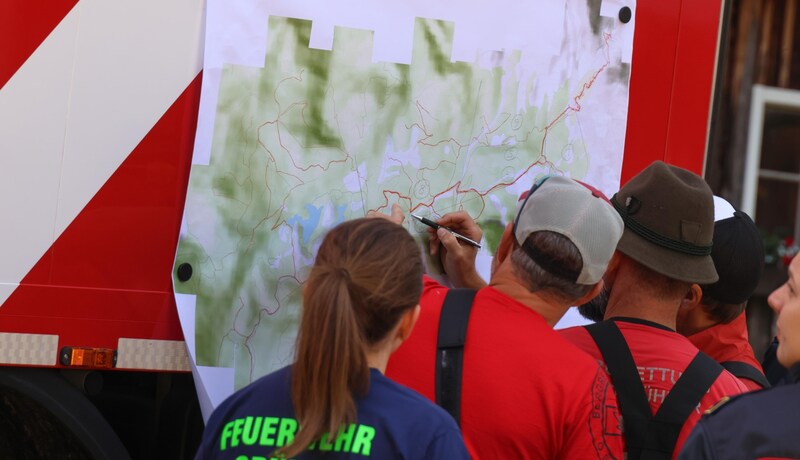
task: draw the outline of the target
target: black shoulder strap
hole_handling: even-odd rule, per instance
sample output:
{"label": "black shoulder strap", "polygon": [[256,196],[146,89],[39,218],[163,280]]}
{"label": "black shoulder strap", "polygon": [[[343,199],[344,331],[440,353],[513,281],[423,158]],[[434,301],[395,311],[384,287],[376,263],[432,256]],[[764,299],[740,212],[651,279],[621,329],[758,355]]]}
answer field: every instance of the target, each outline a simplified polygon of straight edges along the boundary
{"label": "black shoulder strap", "polygon": [[671,456],[676,444],[682,428],[687,419],[698,406],[705,395],[723,371],[723,367],[703,352],[698,352],[669,392],[651,421],[651,427],[648,431],[648,440],[646,444],[648,448]]}
{"label": "black shoulder strap", "polygon": [[737,361],[727,361],[720,364],[732,374],[738,378],[746,378],[755,382],[763,388],[770,388],[771,385],[763,373],[753,366],[743,362]]}
{"label": "black shoulder strap", "polygon": [[723,370],[721,366],[702,352],[698,353],[667,395],[656,414],[652,415],[645,390],[629,348],[617,326],[613,321],[604,321],[586,327],[602,354],[617,394],[623,419],[629,460],[640,459],[649,459],[670,460],[681,430],[687,418],[696,407]]}
{"label": "black shoulder strap", "polygon": [[639,376],[636,364],[621,332],[613,321],[602,321],[585,327],[598,346],[609,372],[611,380],[616,391],[624,426],[624,430],[629,459],[636,459],[640,457],[646,437],[647,428],[652,414],[643,385]]}
{"label": "black shoulder strap", "polygon": [[436,403],[452,415],[460,426],[461,382],[462,378],[463,352],[471,307],[476,291],[472,289],[450,289],[445,298],[439,320],[435,376],[436,386]]}

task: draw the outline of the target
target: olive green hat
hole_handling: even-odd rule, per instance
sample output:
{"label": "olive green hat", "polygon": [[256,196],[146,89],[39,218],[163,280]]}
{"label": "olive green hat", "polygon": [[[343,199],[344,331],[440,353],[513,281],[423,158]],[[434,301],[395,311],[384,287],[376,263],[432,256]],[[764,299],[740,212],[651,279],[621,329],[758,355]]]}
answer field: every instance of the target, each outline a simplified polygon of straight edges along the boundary
{"label": "olive green hat", "polygon": [[672,279],[699,284],[708,284],[716,282],[718,278],[711,255],[714,227],[714,208],[712,191],[701,177],[692,172],[657,160],[630,180],[612,197],[611,202],[624,221],[625,229],[616,249],[632,259],[657,272]]}

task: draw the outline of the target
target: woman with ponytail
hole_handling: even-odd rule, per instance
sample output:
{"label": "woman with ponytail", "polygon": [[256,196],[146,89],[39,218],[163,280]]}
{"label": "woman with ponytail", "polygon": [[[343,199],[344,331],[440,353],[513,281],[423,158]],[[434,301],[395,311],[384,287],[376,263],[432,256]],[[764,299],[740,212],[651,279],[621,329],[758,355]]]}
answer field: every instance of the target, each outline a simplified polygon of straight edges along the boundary
{"label": "woman with ponytail", "polygon": [[403,227],[383,219],[358,219],[341,223],[327,234],[320,247],[304,289],[302,315],[297,341],[295,363],[260,379],[232,395],[215,410],[209,421],[196,459],[264,460],[271,459],[457,459],[468,458],[458,427],[449,415],[418,394],[388,379],[383,375],[390,355],[410,334],[419,313],[423,269],[420,252],[414,240]]}

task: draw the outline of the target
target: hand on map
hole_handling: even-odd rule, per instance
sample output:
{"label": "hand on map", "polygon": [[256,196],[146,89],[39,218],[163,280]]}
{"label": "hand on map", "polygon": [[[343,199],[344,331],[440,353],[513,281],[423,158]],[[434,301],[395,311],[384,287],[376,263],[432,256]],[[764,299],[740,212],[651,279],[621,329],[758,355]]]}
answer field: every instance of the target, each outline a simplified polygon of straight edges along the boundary
{"label": "hand on map", "polygon": [[377,211],[368,211],[365,217],[372,218],[382,218],[398,224],[402,224],[405,218],[405,216],[400,206],[396,203],[392,205],[391,210],[391,214],[387,215]]}
{"label": "hand on map", "polygon": [[[454,287],[479,289],[487,284],[481,277],[476,271],[476,259],[479,249],[467,244],[463,244],[450,232],[441,228],[437,230],[430,229],[431,236],[429,242],[430,252],[433,257],[438,255],[446,274]],[[446,214],[435,222],[477,242],[481,241],[483,232],[469,215],[463,210]]]}

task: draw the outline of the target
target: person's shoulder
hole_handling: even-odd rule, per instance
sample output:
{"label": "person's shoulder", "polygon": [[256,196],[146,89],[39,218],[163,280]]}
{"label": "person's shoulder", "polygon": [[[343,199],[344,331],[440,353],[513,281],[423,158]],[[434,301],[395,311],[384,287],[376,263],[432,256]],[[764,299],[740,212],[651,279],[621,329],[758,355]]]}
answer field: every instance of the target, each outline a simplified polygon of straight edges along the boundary
{"label": "person's shoulder", "polygon": [[588,336],[588,332],[584,326],[573,326],[556,330],[558,335],[567,340],[571,341],[574,339],[578,339],[583,338]]}
{"label": "person's shoulder", "polygon": [[403,445],[403,450],[413,458],[468,458],[459,428],[452,416],[443,409],[413,390],[389,379],[373,369],[370,386],[370,402],[364,401],[359,406],[359,416],[367,420],[372,420],[388,428],[395,440]]}
{"label": "person's shoulder", "polygon": [[440,408],[416,391],[395,381],[388,377],[373,369],[371,377],[371,387],[375,393],[374,396],[380,399],[383,403],[392,405],[396,404],[401,406],[406,407],[410,410],[432,411],[446,413]]}
{"label": "person's shoulder", "polygon": [[669,355],[674,359],[688,363],[695,357],[699,349],[684,336],[667,326],[656,322],[635,318],[615,319],[615,323],[623,335],[631,350],[648,350],[652,352],[659,352],[663,350],[669,350]]}
{"label": "person's shoulder", "polygon": [[559,374],[565,376],[567,380],[577,380],[589,382],[602,367],[598,359],[592,355],[594,342],[591,337],[582,325],[563,329],[546,331],[536,338],[538,345],[547,350],[550,360],[559,363],[570,363],[569,366],[559,366],[551,371],[554,379]]}
{"label": "person's shoulder", "polygon": [[439,281],[427,275],[423,275],[423,289],[420,301],[423,314],[427,313],[436,312],[440,310],[449,290],[447,286],[442,285]]}
{"label": "person's shoulder", "polygon": [[289,388],[291,384],[291,376],[292,366],[290,365],[279,369],[260,377],[241,389],[237,392],[243,395],[260,391],[264,388],[274,388],[276,389],[282,387]]}
{"label": "person's shoulder", "polygon": [[[796,441],[800,434],[800,426],[796,422],[797,413],[800,408],[800,385],[785,385],[725,398],[705,412],[694,431],[702,434],[701,443],[714,451],[718,458],[737,458],[772,457],[774,452],[792,452],[791,459],[800,454]],[[688,454],[682,458],[692,458]]]}
{"label": "person's shoulder", "polygon": [[749,418],[762,414],[772,417],[777,413],[789,410],[794,412],[800,404],[800,385],[784,385],[775,387],[749,392],[723,398],[716,404],[707,410],[704,418],[724,423],[742,416]]}
{"label": "person's shoulder", "polygon": [[688,339],[671,328],[663,324],[639,318],[631,317],[616,317],[611,319],[624,336],[645,337],[649,340],[655,339],[664,341],[674,345],[695,350],[697,349]]}
{"label": "person's shoulder", "polygon": [[440,289],[446,291],[448,288],[432,277],[426,274],[427,275],[423,275],[423,291],[435,290]]}
{"label": "person's shoulder", "polygon": [[[235,413],[241,408],[250,406],[253,401],[262,401],[264,394],[278,395],[285,392],[287,395],[290,390],[291,366],[287,366],[261,377],[231,394],[221,403],[216,407],[212,413],[209,423],[216,418],[221,416],[224,417],[228,414]],[[277,398],[270,398],[274,401]]]}
{"label": "person's shoulder", "polygon": [[789,424],[794,426],[797,412],[800,407],[800,386],[793,385],[782,386],[725,397],[706,411],[701,420],[708,437],[713,438],[721,436],[727,439],[740,437],[755,430],[769,433],[771,427],[783,424]]}
{"label": "person's shoulder", "polygon": [[446,427],[458,428],[453,419],[446,411],[429,400],[416,391],[392,380],[376,371],[372,371],[371,385],[374,400],[382,407],[402,409],[405,414],[420,421],[427,420],[427,423],[436,424],[441,424]]}
{"label": "person's shoulder", "polygon": [[722,371],[716,380],[712,385],[711,391],[721,392],[724,396],[732,396],[746,393],[753,392],[743,380],[735,376],[727,370],[723,369]]}
{"label": "person's shoulder", "polygon": [[584,326],[575,326],[567,328],[561,329],[555,331],[560,339],[564,342],[560,347],[567,351],[573,350],[579,353],[581,357],[586,356],[592,363],[596,363],[600,357],[595,357],[594,354],[599,352],[593,339],[587,330]]}

